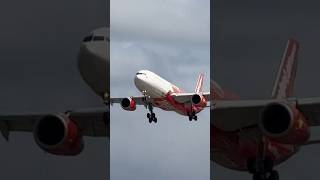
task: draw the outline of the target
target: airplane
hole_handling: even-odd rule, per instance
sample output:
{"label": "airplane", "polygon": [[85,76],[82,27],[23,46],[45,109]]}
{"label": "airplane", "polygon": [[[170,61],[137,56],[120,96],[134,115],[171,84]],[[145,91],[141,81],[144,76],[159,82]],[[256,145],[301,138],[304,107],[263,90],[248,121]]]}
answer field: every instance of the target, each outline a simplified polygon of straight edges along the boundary
{"label": "airplane", "polygon": [[149,119],[149,123],[153,122],[157,123],[157,117],[153,111],[153,107],[157,107],[163,110],[168,111],[174,111],[179,114],[189,117],[189,121],[193,120],[197,121],[197,117],[196,114],[203,110],[207,105],[207,101],[210,100],[210,92],[203,92],[202,89],[204,75],[200,74],[197,81],[196,87],[193,93],[186,93],[176,86],[152,72],[148,70],[141,70],[136,73],[134,80],[135,85],[140,92],[141,92],[143,96],[137,97],[114,98],[110,98],[111,105],[114,103],[119,103],[123,109],[129,111],[133,111],[136,109],[136,105],[143,105],[150,111],[147,114],[147,118]]}
{"label": "airplane", "polygon": [[109,137],[109,129],[110,125],[108,99],[109,89],[109,36],[109,28],[103,27],[93,31],[83,39],[78,56],[78,68],[83,79],[96,94],[101,97],[101,107],[92,107],[84,109],[72,110],[68,110],[64,112],[55,112],[44,114],[16,114],[0,115],[0,130],[3,137],[8,141],[10,132],[31,132],[37,145],[46,152],[55,155],[68,156],[72,156],[80,154],[84,147],[83,136],[100,137]]}
{"label": "airplane", "polygon": [[316,140],[310,140],[310,129],[311,127],[320,125],[320,97],[302,98],[298,98],[292,97],[297,68],[297,59],[299,47],[298,41],[294,39],[289,39],[286,46],[272,91],[270,99],[261,99],[241,100],[234,94],[222,88],[219,84],[212,80],[211,82],[212,102],[211,107],[210,134],[211,140],[210,151],[211,161],[230,169],[242,171],[246,171],[252,174],[253,180],[279,180],[279,173],[273,168],[284,162],[298,152],[302,146],[319,143],[320,141]]}

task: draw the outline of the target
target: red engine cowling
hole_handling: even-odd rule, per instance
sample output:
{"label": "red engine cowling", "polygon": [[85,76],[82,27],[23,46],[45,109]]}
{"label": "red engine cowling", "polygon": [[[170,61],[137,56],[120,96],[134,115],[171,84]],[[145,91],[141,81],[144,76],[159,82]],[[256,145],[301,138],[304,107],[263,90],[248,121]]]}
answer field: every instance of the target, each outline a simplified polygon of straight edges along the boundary
{"label": "red engine cowling", "polygon": [[41,119],[37,122],[33,133],[35,140],[39,147],[48,152],[52,154],[59,155],[76,155],[81,153],[84,147],[83,139],[78,127],[75,122],[70,119],[64,114],[57,115],[48,115]]}
{"label": "red engine cowling", "polygon": [[136,104],[134,100],[130,97],[126,98],[123,98],[121,101],[121,107],[125,110],[130,111],[134,111],[136,108]]}
{"label": "red engine cowling", "polygon": [[193,96],[192,94],[191,100],[192,104],[193,104],[199,107],[205,107],[207,104],[207,102],[205,98],[203,98],[205,97],[199,94],[194,94]]}
{"label": "red engine cowling", "polygon": [[310,131],[309,126],[305,118],[301,112],[294,106],[290,104],[284,103],[271,103],[264,108],[262,112],[259,124],[260,128],[265,135],[270,138],[280,143],[291,144],[303,144],[307,142],[310,136]]}

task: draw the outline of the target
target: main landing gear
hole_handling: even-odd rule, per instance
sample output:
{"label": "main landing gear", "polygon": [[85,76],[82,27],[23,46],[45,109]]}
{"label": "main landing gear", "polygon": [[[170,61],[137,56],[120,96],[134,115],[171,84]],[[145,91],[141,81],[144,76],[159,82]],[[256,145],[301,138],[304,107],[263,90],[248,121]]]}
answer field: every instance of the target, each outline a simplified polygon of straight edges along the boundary
{"label": "main landing gear", "polygon": [[197,121],[197,117],[195,112],[193,111],[190,113],[188,113],[189,121],[192,121],[194,119],[196,121]]}
{"label": "main landing gear", "polygon": [[142,92],[144,96],[143,99],[144,104],[145,106],[149,111],[149,113],[147,113],[147,117],[149,121],[149,123],[155,122],[156,123],[157,123],[157,119],[155,113],[153,111],[153,107],[151,101],[150,103],[150,98],[147,94],[147,92],[148,91],[144,90]]}
{"label": "main landing gear", "polygon": [[153,111],[153,106],[150,104],[147,105],[147,106],[150,113],[147,113],[147,118],[149,119],[149,123],[155,122],[156,123],[157,123],[157,119],[154,112]]}
{"label": "main landing gear", "polygon": [[263,135],[261,133],[261,137],[259,137],[260,140],[257,155],[257,157],[255,158],[248,159],[247,164],[248,171],[253,175],[253,180],[279,180],[279,173],[275,170],[273,169],[274,165],[274,163],[272,159],[266,156],[266,148]]}
{"label": "main landing gear", "polygon": [[254,159],[249,159],[248,162],[248,168],[249,172],[253,175],[253,180],[279,180],[279,173],[275,170],[273,170],[273,162],[271,159],[267,158],[266,158],[262,160]]}

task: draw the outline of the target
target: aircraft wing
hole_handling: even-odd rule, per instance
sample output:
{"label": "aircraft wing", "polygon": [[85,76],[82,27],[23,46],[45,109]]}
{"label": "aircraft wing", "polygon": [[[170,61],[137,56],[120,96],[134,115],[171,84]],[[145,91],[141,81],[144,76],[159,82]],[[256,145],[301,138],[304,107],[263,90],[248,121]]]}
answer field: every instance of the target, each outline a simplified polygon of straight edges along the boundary
{"label": "aircraft wing", "polygon": [[[129,97],[134,100],[137,105],[145,105],[145,103],[144,98],[146,98],[142,96],[140,97]],[[115,103],[119,103],[119,105],[124,98],[110,98],[110,103],[111,105]]]}
{"label": "aircraft wing", "polygon": [[[192,97],[195,93],[178,93],[176,94],[172,94],[173,98],[178,102],[181,103],[185,103],[190,102]],[[210,92],[206,92],[202,93],[202,94],[206,100],[206,101],[210,101]]]}
{"label": "aircraft wing", "polygon": [[[194,94],[195,93],[178,93],[176,94],[172,94],[172,96],[174,99],[176,101],[180,103],[185,103],[190,102],[191,99]],[[155,99],[151,98],[146,100],[146,97],[140,96],[142,97],[130,97],[131,99],[135,101],[136,105],[146,105],[146,101],[150,101],[152,104]],[[110,101],[111,105],[115,103],[121,103],[121,101],[125,98],[110,98]],[[210,102],[210,92],[206,92],[202,94],[208,102],[209,100]]]}
{"label": "aircraft wing", "polygon": [[257,100],[217,100],[213,101],[213,105],[211,107],[212,114],[211,123],[220,128],[227,131],[232,131],[254,125],[257,125],[260,114],[264,107],[270,103],[281,102],[293,104],[296,104],[297,108],[301,111],[308,121],[311,126],[320,126],[320,96],[315,98],[302,98],[297,99],[293,98],[283,99]]}
{"label": "aircraft wing", "polygon": [[[63,113],[65,115],[76,123],[84,136],[95,136],[93,137],[109,136],[109,126],[110,122],[109,115],[109,110],[107,106],[104,107],[94,108],[80,110],[70,111]],[[3,136],[8,140],[10,132],[18,131],[27,132],[33,132],[36,123],[40,119],[50,114],[34,113],[36,114],[26,114],[4,115],[0,115],[0,130]],[[49,115],[57,115],[62,113],[53,113]]]}

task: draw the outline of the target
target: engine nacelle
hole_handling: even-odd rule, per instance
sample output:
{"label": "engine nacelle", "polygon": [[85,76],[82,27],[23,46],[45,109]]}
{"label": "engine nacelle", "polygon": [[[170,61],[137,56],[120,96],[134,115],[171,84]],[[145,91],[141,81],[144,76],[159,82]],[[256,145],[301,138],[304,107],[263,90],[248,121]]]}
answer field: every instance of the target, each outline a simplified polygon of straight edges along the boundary
{"label": "engine nacelle", "polygon": [[38,121],[35,126],[34,132],[33,132],[35,140],[39,147],[48,152],[52,154],[59,155],[76,155],[82,152],[84,146],[83,139],[78,127],[75,122],[70,119],[65,115],[60,114],[58,115],[48,115]]}
{"label": "engine nacelle", "polygon": [[261,114],[260,123],[259,121],[259,126],[263,133],[268,137],[280,143],[291,144],[303,144],[307,142],[310,136],[310,132],[309,127],[305,118],[301,112],[298,109],[291,105],[286,103],[271,103],[264,108]]}
{"label": "engine nacelle", "polygon": [[198,94],[194,94],[193,96],[192,94],[191,100],[192,104],[197,105],[195,106],[205,107],[207,104],[207,102],[205,98],[204,97],[204,96]]}
{"label": "engine nacelle", "polygon": [[136,108],[136,104],[134,100],[130,97],[126,98],[124,98],[122,99],[120,105],[121,103],[121,107],[125,110],[130,111],[134,111]]}

